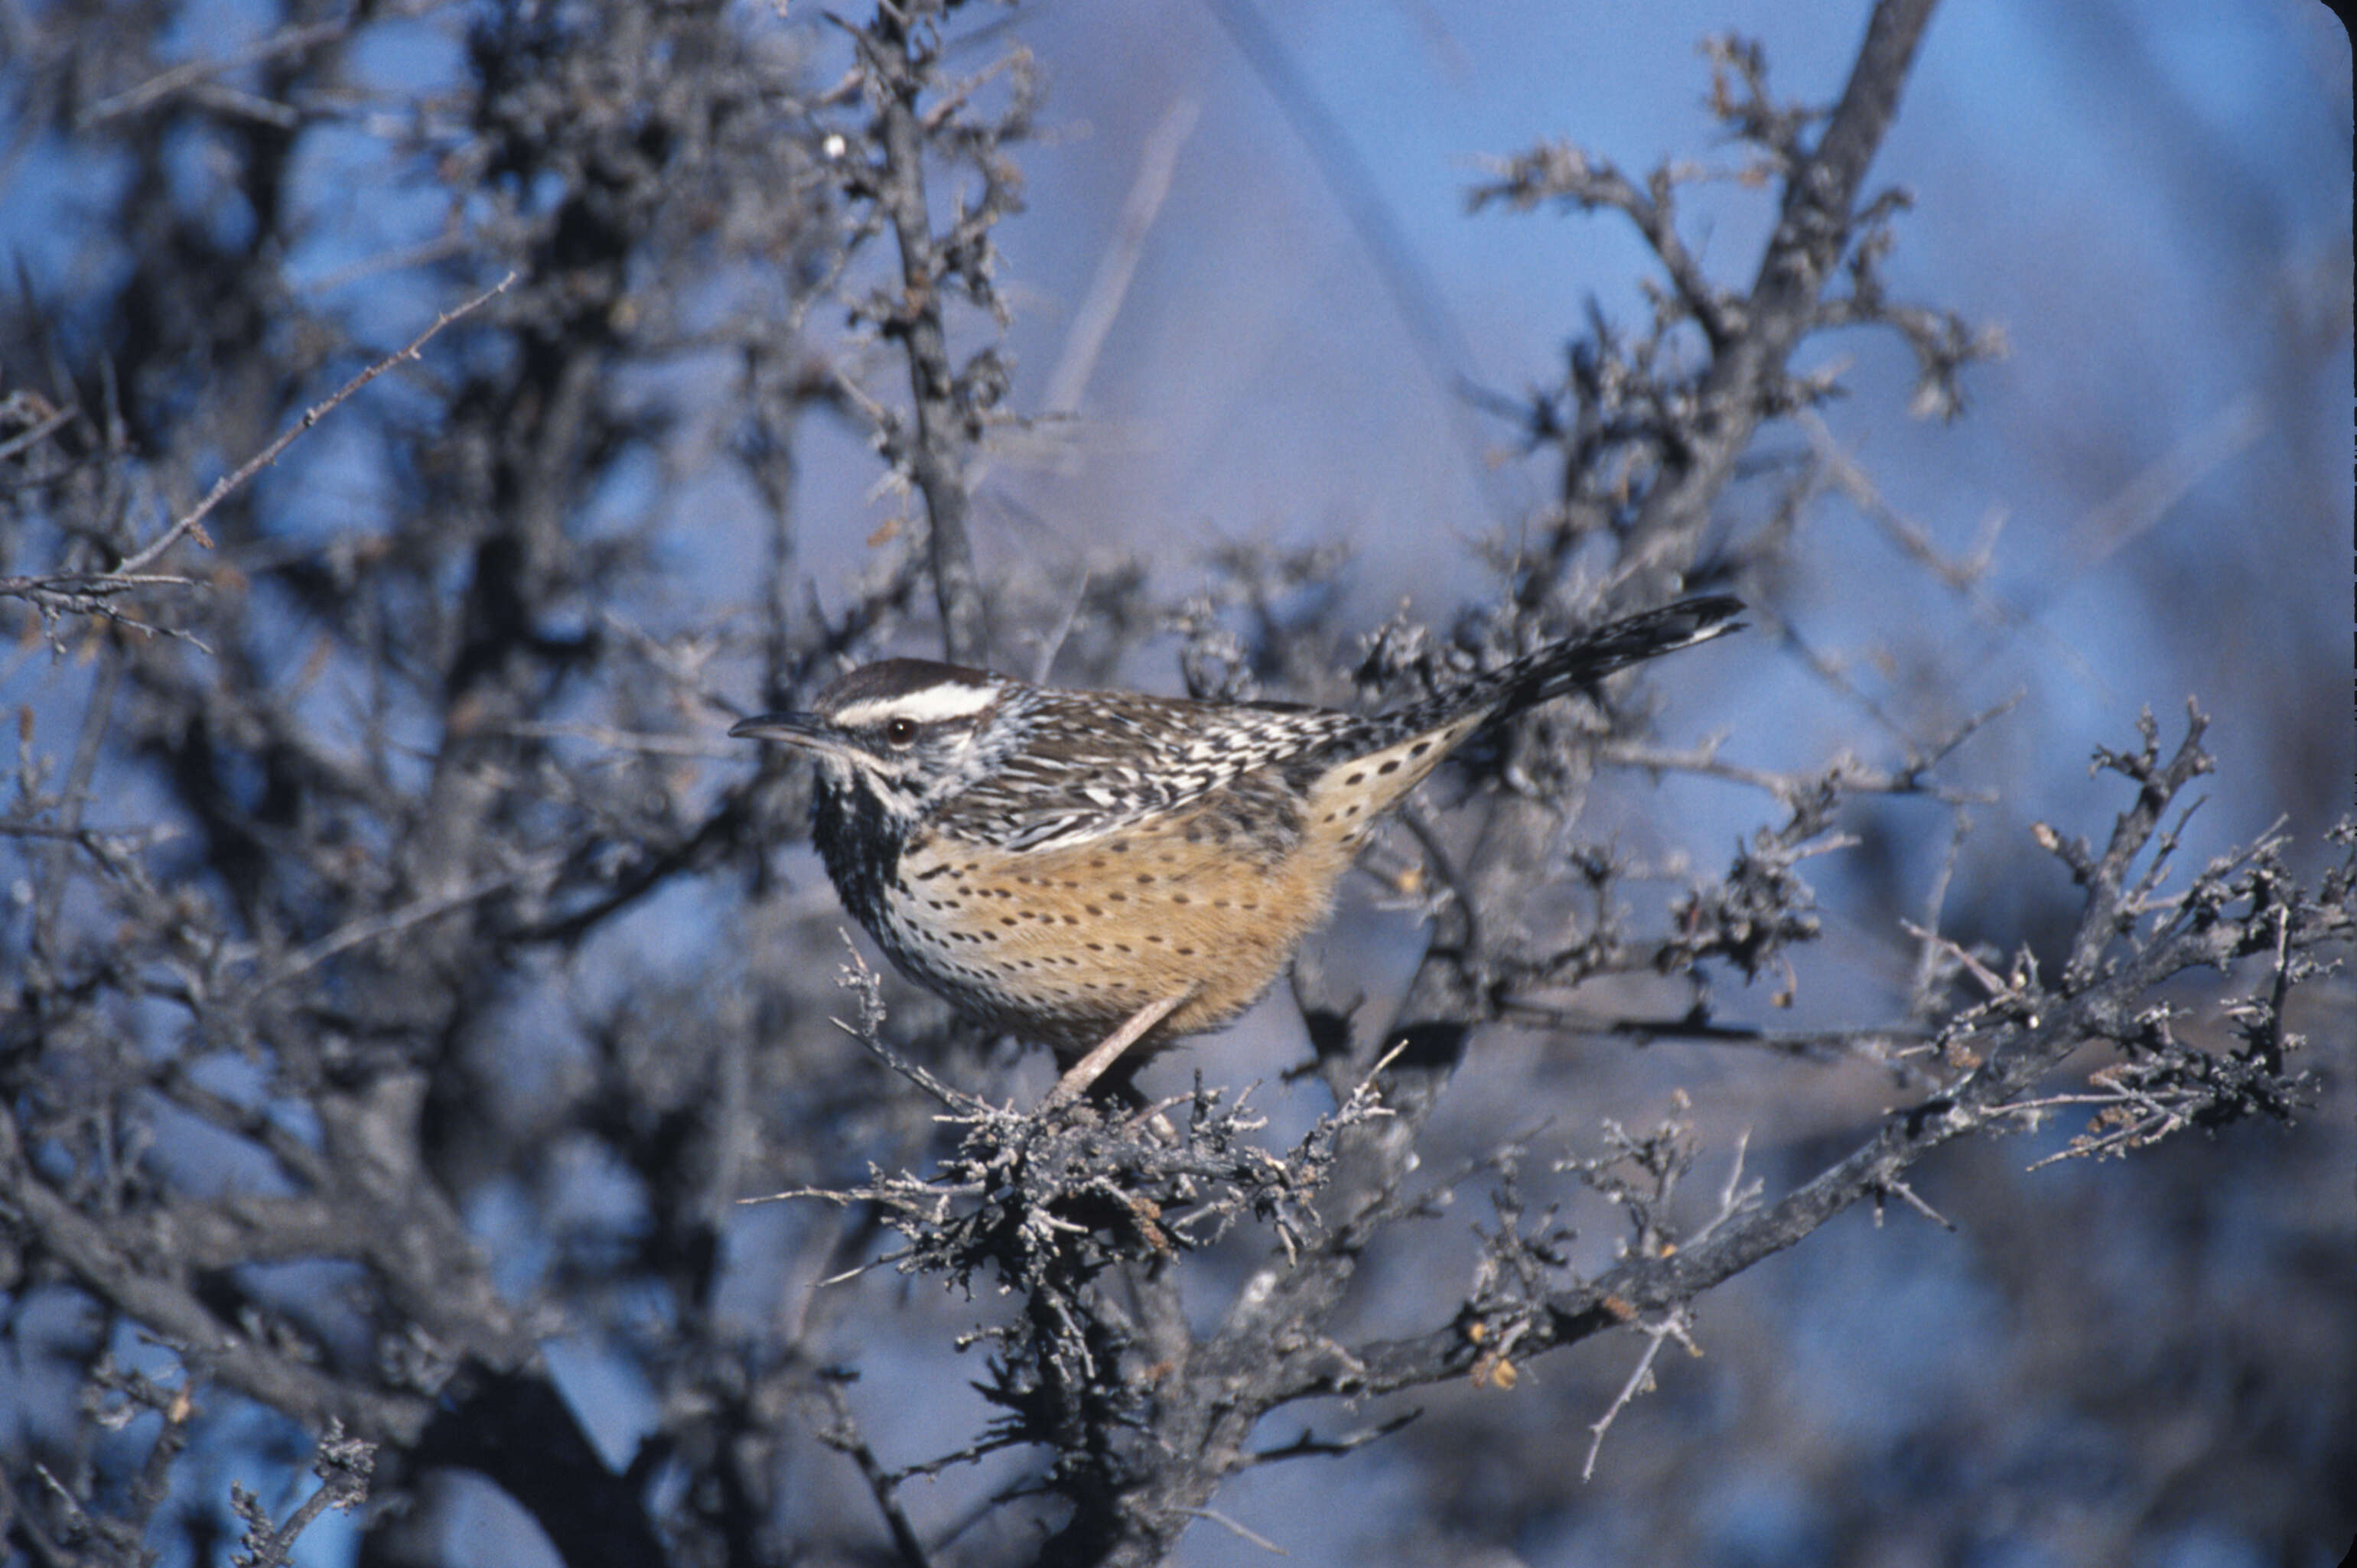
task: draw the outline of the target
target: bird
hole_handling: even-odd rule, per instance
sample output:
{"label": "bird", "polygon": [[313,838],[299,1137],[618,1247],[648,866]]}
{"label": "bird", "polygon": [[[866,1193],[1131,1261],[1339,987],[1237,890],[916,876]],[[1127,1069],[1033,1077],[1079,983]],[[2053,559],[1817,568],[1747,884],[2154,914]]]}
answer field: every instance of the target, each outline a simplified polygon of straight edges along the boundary
{"label": "bird", "polygon": [[1329,915],[1338,884],[1377,821],[1476,732],[1621,669],[1738,630],[1741,600],[1717,594],[1688,598],[1555,642],[1388,712],[1356,714],[1284,703],[1207,701],[1053,688],[963,665],[891,657],[840,674],[802,711],[771,712],[734,724],[730,736],[785,744],[816,759],[813,836],[840,900],[900,971],[981,1025],[1050,1048],[1064,1071],[1048,1103],[1073,1100],[1118,1063],[1117,1089],[1157,1050],[1231,1023],[1271,987],[1306,936]]}

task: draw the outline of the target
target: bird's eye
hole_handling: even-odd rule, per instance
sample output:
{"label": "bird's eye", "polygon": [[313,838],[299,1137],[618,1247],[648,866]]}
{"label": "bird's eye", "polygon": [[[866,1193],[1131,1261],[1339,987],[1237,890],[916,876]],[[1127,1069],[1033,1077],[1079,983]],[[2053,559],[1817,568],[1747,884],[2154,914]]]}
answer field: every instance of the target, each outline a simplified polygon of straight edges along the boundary
{"label": "bird's eye", "polygon": [[896,746],[906,746],[913,743],[919,735],[920,727],[916,721],[904,717],[891,719],[886,724],[884,733],[888,742]]}

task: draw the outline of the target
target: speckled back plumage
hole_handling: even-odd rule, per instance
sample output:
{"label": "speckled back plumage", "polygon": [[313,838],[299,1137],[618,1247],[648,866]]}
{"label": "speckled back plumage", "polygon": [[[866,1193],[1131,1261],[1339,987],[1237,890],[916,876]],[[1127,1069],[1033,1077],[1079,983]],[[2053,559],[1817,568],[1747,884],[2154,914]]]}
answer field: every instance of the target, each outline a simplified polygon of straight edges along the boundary
{"label": "speckled back plumage", "polygon": [[1277,705],[1224,704],[1121,693],[1073,693],[1010,682],[993,714],[985,744],[989,764],[974,783],[943,801],[936,820],[942,830],[1017,850],[1038,848],[1113,832],[1232,786],[1243,776],[1293,760],[1365,728],[1370,721],[1342,714]]}

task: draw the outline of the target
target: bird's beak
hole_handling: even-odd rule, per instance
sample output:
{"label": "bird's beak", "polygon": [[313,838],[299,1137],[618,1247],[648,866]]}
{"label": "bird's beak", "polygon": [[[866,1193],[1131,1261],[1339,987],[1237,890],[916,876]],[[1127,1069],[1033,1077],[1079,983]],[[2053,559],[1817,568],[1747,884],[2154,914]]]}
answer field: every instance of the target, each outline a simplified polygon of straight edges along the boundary
{"label": "bird's beak", "polygon": [[823,725],[816,714],[803,712],[782,712],[754,716],[735,724],[727,733],[731,737],[779,742],[813,749],[827,749]]}

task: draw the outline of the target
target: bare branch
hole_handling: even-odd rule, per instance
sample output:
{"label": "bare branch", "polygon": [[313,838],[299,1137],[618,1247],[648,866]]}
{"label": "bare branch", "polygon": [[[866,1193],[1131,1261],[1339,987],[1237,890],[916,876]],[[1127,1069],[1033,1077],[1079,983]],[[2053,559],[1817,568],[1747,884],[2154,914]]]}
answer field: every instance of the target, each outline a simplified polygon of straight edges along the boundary
{"label": "bare branch", "polygon": [[468,315],[512,286],[519,275],[511,271],[490,288],[439,314],[431,324],[402,349],[371,364],[320,403],[311,407],[292,425],[212,487],[196,507],[179,516],[160,535],[108,572],[109,579],[128,578],[145,570],[182,537],[192,536],[210,549],[211,542],[202,528],[203,520],[227,498],[275,461],[292,444],[369,383],[401,362],[419,360],[423,347],[448,326]]}

